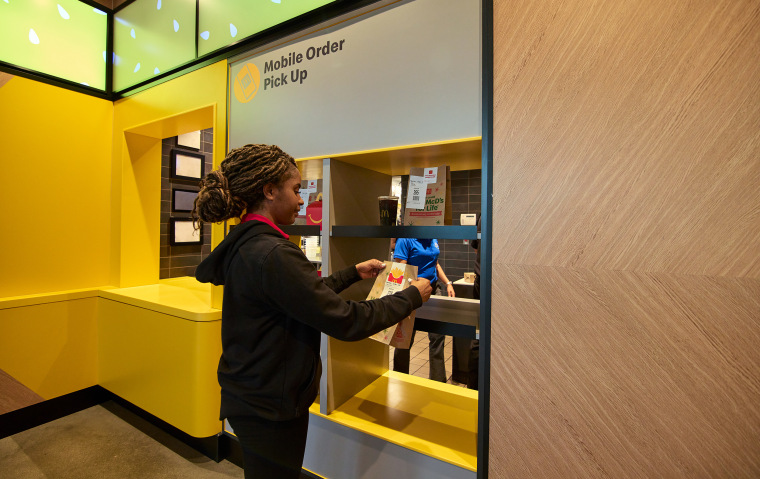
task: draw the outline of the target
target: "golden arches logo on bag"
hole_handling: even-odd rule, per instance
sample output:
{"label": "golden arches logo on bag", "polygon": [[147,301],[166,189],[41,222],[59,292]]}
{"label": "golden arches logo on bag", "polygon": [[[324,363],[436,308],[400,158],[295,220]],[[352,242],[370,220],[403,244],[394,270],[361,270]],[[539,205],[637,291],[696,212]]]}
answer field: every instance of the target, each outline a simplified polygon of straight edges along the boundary
{"label": "golden arches logo on bag", "polygon": [[241,103],[246,103],[252,100],[258,92],[260,83],[260,73],[258,67],[252,63],[246,63],[237,75],[234,82],[234,94],[237,100]]}
{"label": "golden arches logo on bag", "polygon": [[393,268],[389,274],[387,281],[391,283],[402,284],[403,282],[404,275],[404,271],[398,268],[394,267]]}

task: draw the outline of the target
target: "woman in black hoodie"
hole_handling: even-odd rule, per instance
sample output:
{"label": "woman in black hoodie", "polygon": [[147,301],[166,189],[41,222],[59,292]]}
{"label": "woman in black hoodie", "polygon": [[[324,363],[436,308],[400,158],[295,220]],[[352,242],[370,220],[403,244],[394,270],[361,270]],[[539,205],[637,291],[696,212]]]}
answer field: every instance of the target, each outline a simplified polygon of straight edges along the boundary
{"label": "woman in black hoodie", "polygon": [[196,221],[218,222],[233,218],[242,220],[197,268],[196,279],[224,286],[222,318],[222,354],[218,369],[218,379],[221,386],[221,419],[228,419],[243,449],[245,478],[299,478],[303,460],[308,424],[308,409],[317,396],[321,373],[320,332],[347,341],[362,339],[397,323],[429,298],[431,290],[428,280],[417,280],[400,292],[376,300],[356,302],[343,300],[338,293],[358,280],[376,277],[385,264],[374,258],[321,279],[311,262],[276,224],[293,224],[303,202],[299,194],[301,176],[294,159],[274,145],[247,145],[230,151],[220,167],[205,177],[194,206],[193,216]]}

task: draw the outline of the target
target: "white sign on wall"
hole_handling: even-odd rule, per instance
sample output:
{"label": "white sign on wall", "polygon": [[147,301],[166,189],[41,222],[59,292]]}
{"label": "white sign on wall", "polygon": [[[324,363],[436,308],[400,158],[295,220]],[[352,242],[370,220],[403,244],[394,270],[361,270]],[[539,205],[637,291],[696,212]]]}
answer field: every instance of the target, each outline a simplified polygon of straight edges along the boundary
{"label": "white sign on wall", "polygon": [[481,95],[480,0],[412,0],[401,2],[261,54],[240,59],[230,64],[229,147],[234,148],[250,143],[277,144],[292,156],[300,158],[481,136]]}

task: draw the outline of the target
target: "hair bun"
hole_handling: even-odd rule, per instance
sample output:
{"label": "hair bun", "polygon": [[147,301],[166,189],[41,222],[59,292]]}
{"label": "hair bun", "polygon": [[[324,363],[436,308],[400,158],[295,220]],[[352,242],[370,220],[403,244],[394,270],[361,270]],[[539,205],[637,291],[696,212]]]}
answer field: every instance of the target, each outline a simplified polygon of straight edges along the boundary
{"label": "hair bun", "polygon": [[215,170],[208,174],[201,182],[201,187],[195,202],[193,216],[205,222],[215,223],[220,222],[230,217],[230,212],[234,213],[241,214],[245,207],[241,202],[239,198],[235,198],[231,195],[227,178],[222,172]]}
{"label": "hair bun", "polygon": [[221,171],[215,170],[206,175],[204,179],[201,182],[201,189],[212,189],[217,188],[222,190],[225,192],[229,192],[229,184],[227,178]]}

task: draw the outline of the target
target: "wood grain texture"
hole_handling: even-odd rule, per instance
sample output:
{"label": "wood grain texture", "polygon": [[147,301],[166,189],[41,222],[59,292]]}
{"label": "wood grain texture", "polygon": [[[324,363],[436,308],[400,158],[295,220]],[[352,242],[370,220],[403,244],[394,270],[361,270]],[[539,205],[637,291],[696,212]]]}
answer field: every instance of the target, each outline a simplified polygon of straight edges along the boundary
{"label": "wood grain texture", "polygon": [[0,88],[3,86],[15,76],[7,73],[1,72],[0,73]]}
{"label": "wood grain texture", "polygon": [[576,0],[542,2],[495,2],[494,105],[494,215],[504,227],[494,245],[494,261],[517,264],[535,264],[574,267],[675,272],[760,278],[760,113],[760,1],[604,2]]}
{"label": "wood grain texture", "polygon": [[549,267],[495,265],[493,286],[495,319],[491,378],[490,473],[495,477],[756,477],[760,474],[760,332],[760,281],[754,280],[612,271],[586,271]]}
{"label": "wood grain texture", "polygon": [[760,226],[760,0],[631,1],[551,0],[544,2],[494,2],[494,196],[489,477],[760,477]]}
{"label": "wood grain texture", "polygon": [[0,415],[25,407],[44,401],[44,399],[36,393],[22,384],[14,378],[4,371],[0,369]]}

